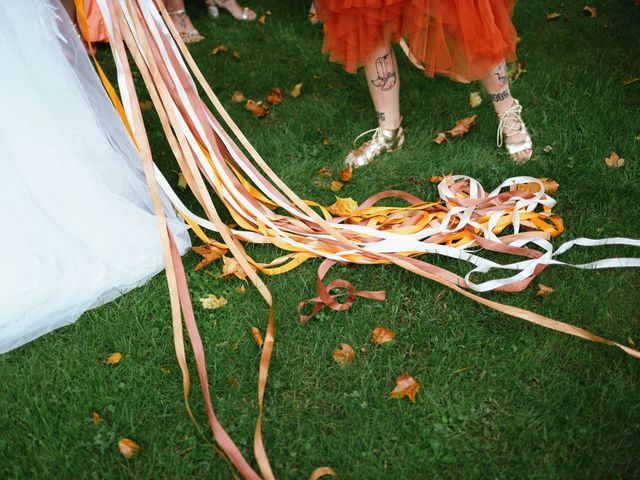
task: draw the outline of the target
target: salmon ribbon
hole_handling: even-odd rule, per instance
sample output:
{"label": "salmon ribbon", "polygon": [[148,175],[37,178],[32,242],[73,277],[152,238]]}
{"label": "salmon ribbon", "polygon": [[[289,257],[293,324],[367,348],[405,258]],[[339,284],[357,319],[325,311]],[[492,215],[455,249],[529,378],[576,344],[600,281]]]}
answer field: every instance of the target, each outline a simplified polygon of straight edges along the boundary
{"label": "salmon ribbon", "polygon": [[[311,315],[301,315],[305,302],[299,305],[300,319],[306,321],[325,305],[334,310],[348,309],[357,296],[379,300],[384,299],[384,292],[362,292],[343,280],[335,280],[324,286],[323,279],[333,264],[394,264],[443,285],[487,307],[557,331],[617,347],[639,359],[640,352],[577,327],[518,308],[494,302],[471,292],[524,290],[548,265],[566,265],[556,258],[571,247],[613,244],[640,247],[639,240],[620,238],[600,240],[576,239],[555,250],[549,239],[563,232],[562,219],[552,211],[556,201],[545,193],[541,180],[526,176],[510,178],[488,193],[474,178],[458,175],[445,177],[438,186],[439,201],[429,202],[401,191],[385,191],[372,196],[357,207],[346,205],[340,216],[334,216],[323,206],[297,196],[269,167],[226,112],[186,48],[160,0],[97,0],[104,18],[117,71],[120,100],[104,74],[100,75],[139,152],[157,215],[171,302],[174,344],[183,379],[184,400],[194,424],[198,425],[189,406],[190,377],[184,341],[185,327],[193,351],[208,419],[221,456],[245,479],[275,479],[262,438],[264,395],[275,335],[273,299],[258,273],[273,275],[285,273],[311,258],[324,258],[317,277],[318,292]],[[229,251],[268,304],[269,312],[258,377],[258,412],[253,447],[259,474],[250,465],[215,416],[209,389],[204,347],[198,329],[181,260],[164,215],[160,194],[165,194],[202,242]],[[200,216],[190,211],[178,197],[153,161],[133,80],[127,50],[138,69],[157,112],[164,133],[189,188],[204,213]],[[255,261],[242,248],[245,242],[272,244],[288,252],[267,264]],[[443,255],[468,262],[474,267],[463,277],[416,257],[425,254]],[[617,258],[572,266],[585,269],[640,266],[639,258]],[[479,256],[480,249],[520,256],[520,260],[502,265]],[[238,227],[229,227],[221,219],[210,192],[216,196]],[[478,282],[476,277],[495,269],[511,272],[509,276]],[[336,474],[329,467],[315,469],[310,478]],[[397,208],[379,204],[392,197],[408,204]],[[218,115],[213,114],[197,90],[199,84]],[[336,288],[346,288],[346,294],[330,293]],[[346,302],[338,302],[339,296],[346,296]],[[209,237],[214,232],[221,240]]]}

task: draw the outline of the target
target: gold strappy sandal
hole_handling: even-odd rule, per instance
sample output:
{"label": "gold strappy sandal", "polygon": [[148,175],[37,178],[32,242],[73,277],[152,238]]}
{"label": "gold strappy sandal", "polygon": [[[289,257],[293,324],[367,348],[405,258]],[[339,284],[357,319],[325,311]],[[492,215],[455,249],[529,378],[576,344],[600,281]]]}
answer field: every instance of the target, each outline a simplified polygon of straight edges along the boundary
{"label": "gold strappy sandal", "polygon": [[386,153],[394,152],[402,148],[404,141],[404,133],[401,126],[395,129],[386,129],[378,128],[367,131],[359,135],[354,141],[354,146],[361,137],[373,132],[372,139],[364,143],[359,147],[351,151],[347,156],[345,160],[346,164],[351,166],[357,168],[367,165],[376,158]]}

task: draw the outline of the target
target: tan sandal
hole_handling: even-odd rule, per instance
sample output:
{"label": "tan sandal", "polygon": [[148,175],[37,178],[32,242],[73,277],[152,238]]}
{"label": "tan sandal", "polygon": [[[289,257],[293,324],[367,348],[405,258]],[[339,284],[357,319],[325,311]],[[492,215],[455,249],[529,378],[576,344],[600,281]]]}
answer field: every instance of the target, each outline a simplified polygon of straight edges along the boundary
{"label": "tan sandal", "polygon": [[[193,28],[193,29],[181,32],[179,32],[181,39],[187,44],[197,43],[204,40],[204,36],[201,35],[197,29]],[[168,12],[169,16],[176,15],[182,19],[188,16],[185,9],[181,9],[170,12]]]}
{"label": "tan sandal", "polygon": [[372,139],[364,143],[359,147],[351,151],[347,156],[345,160],[346,164],[351,166],[357,168],[367,165],[380,156],[386,153],[394,152],[402,148],[404,141],[404,133],[402,127],[394,129],[386,129],[378,128],[367,131],[359,135],[354,141],[354,145],[362,137],[372,132],[374,133]]}
{"label": "tan sandal", "polygon": [[[522,107],[516,99],[513,99],[513,104],[509,109],[502,113],[498,114],[499,122],[497,133],[497,143],[498,147],[505,146],[511,159],[518,164],[522,164],[528,161],[532,157],[532,152],[524,156],[518,155],[527,150],[532,150],[532,139],[521,117]],[[514,143],[505,142],[503,139],[515,136],[516,135],[521,135],[525,137],[523,141]]]}

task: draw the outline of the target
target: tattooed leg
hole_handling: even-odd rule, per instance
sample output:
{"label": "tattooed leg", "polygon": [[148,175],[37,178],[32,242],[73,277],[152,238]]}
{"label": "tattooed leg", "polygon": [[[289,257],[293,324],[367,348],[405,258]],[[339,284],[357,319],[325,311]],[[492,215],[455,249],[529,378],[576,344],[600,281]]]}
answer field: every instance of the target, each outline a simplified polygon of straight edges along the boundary
{"label": "tattooed leg", "polygon": [[397,129],[400,125],[400,117],[399,94],[400,85],[396,59],[389,40],[378,47],[372,52],[371,60],[365,63],[364,68],[370,93],[376,112],[379,126],[383,129]]}
{"label": "tattooed leg", "polygon": [[397,77],[395,67],[395,59],[393,54],[393,50],[389,50],[386,54],[375,59],[375,67],[377,76],[374,80],[370,80],[372,85],[384,91],[391,90],[395,85]]}

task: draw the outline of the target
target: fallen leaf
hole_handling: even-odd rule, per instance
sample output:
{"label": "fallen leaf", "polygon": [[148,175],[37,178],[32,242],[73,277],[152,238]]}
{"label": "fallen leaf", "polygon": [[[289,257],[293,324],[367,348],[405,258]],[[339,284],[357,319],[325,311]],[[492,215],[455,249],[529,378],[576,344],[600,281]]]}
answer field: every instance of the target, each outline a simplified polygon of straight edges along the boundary
{"label": "fallen leaf", "polygon": [[208,297],[202,298],[199,299],[203,309],[215,309],[223,307],[228,303],[226,299],[222,296],[217,296],[213,294],[209,294]]}
{"label": "fallen leaf", "polygon": [[523,42],[523,39],[519,36],[517,36],[516,41],[516,45],[518,45]]}
{"label": "fallen leaf", "polygon": [[377,326],[373,331],[371,337],[371,342],[375,344],[381,345],[391,341],[395,339],[395,333],[390,330],[386,328],[381,326]]}
{"label": "fallen leaf", "polygon": [[[560,185],[554,180],[550,178],[539,178],[537,179],[543,183],[545,193],[550,195],[556,193]],[[525,191],[533,193],[537,193],[539,190],[539,185],[534,182],[530,182],[523,184],[515,184],[510,187],[511,191],[519,190],[520,191]]]}
{"label": "fallen leaf", "polygon": [[242,92],[240,91],[234,91],[231,97],[231,101],[237,103],[241,103],[245,102],[246,98]]}
{"label": "fallen leaf", "polygon": [[101,421],[102,420],[100,415],[97,412],[93,411],[92,414],[92,421],[94,425],[98,425]]}
{"label": "fallen leaf", "polygon": [[508,69],[508,75],[509,79],[513,82],[520,78],[522,74],[528,71],[523,68],[524,64],[523,62],[516,61],[509,64]]}
{"label": "fallen leaf", "polygon": [[479,106],[482,102],[482,100],[480,92],[472,92],[469,97],[469,101],[471,108],[475,108]]}
{"label": "fallen leaf", "polygon": [[351,165],[348,165],[348,166],[341,170],[340,171],[340,178],[342,182],[349,182],[352,178],[353,173],[353,169]]}
{"label": "fallen leaf", "polygon": [[336,350],[332,353],[332,357],[334,361],[338,363],[343,367],[347,364],[351,363],[355,357],[355,352],[351,346],[345,343],[341,343],[341,349]]}
{"label": "fallen leaf", "polygon": [[143,111],[147,111],[153,108],[153,102],[150,100],[145,100],[139,102],[141,110]]}
{"label": "fallen leaf", "polygon": [[546,15],[547,20],[554,20],[560,17],[561,15],[560,13],[554,12],[552,13],[550,13]]}
{"label": "fallen leaf", "polygon": [[236,377],[232,376],[228,376],[227,379],[227,383],[234,386],[237,385],[239,385],[239,381]]}
{"label": "fallen leaf", "polygon": [[430,176],[429,178],[429,182],[432,183],[437,183],[441,182],[444,178],[443,176]]}
{"label": "fallen leaf", "polygon": [[553,147],[551,145],[547,145],[543,148],[543,152],[547,154],[552,152],[553,151]]}
{"label": "fallen leaf", "polygon": [[236,292],[242,295],[246,294],[246,286],[243,284],[236,288]]}
{"label": "fallen leaf", "polygon": [[178,176],[178,187],[184,190],[187,186],[187,182],[185,177],[183,173],[179,171]]}
{"label": "fallen leaf", "polygon": [[138,444],[132,440],[128,438],[124,438],[118,441],[118,447],[121,454],[127,459],[132,459],[138,454],[139,448]]}
{"label": "fallen leaf", "polygon": [[261,15],[256,21],[257,24],[260,25],[264,25],[266,21],[266,15]]}
{"label": "fallen leaf", "polygon": [[597,11],[596,7],[592,6],[584,6],[583,11],[583,13],[591,18],[596,18],[597,16]]}
{"label": "fallen leaf", "polygon": [[258,347],[262,347],[262,346],[264,342],[262,335],[260,331],[257,327],[251,327],[251,333],[255,342],[258,346]]}
{"label": "fallen leaf", "polygon": [[623,86],[627,86],[636,82],[640,81],[640,77],[625,77],[623,81]]}
{"label": "fallen leaf", "polygon": [[358,208],[358,203],[350,197],[344,198],[336,197],[336,202],[328,208],[328,211],[333,214],[340,217],[347,217],[354,211]]}
{"label": "fallen leaf", "polygon": [[290,93],[291,96],[295,98],[297,98],[301,93],[301,89],[303,85],[302,81],[301,83],[296,84]]}
{"label": "fallen leaf", "polygon": [[618,168],[624,166],[625,162],[625,159],[620,157],[619,156],[616,152],[612,152],[609,157],[605,158],[605,163],[611,168]]}
{"label": "fallen leaf", "polygon": [[233,57],[237,59],[241,58],[241,53],[238,51],[233,51],[232,54]]}
{"label": "fallen leaf", "polygon": [[267,105],[264,105],[262,101],[256,102],[250,99],[246,102],[245,109],[250,112],[257,118],[261,118],[267,115],[270,109]]}
{"label": "fallen leaf", "polygon": [[336,192],[342,189],[344,185],[342,182],[336,180],[332,180],[330,185],[330,189],[332,192]]}
{"label": "fallen leaf", "polygon": [[227,47],[223,44],[213,48],[211,51],[211,55],[216,55],[221,52],[226,52],[228,51]]}
{"label": "fallen leaf", "polygon": [[470,128],[474,125],[477,115],[473,115],[473,116],[461,119],[456,121],[456,125],[452,129],[447,132],[450,136],[455,137],[462,136],[469,132]]}
{"label": "fallen leaf", "polygon": [[538,292],[536,292],[535,297],[541,297],[546,296],[554,292],[554,289],[545,285],[541,284],[538,284]]}
{"label": "fallen leaf", "polygon": [[246,274],[237,260],[233,257],[222,256],[223,264],[223,271],[219,278],[224,278],[234,276],[242,280],[246,279]]}
{"label": "fallen leaf", "polygon": [[419,187],[424,185],[424,181],[420,180],[413,176],[411,176],[407,178],[407,183],[409,183],[411,185],[417,186]]}
{"label": "fallen leaf", "polygon": [[205,244],[200,246],[192,247],[192,250],[202,256],[203,260],[196,266],[194,270],[196,271],[210,264],[221,257],[227,252],[227,248],[221,248],[214,245],[209,244]]}
{"label": "fallen leaf", "polygon": [[630,335],[629,337],[628,335],[628,344],[634,347],[635,347],[636,343],[635,342]]}
{"label": "fallen leaf", "polygon": [[401,375],[396,378],[396,386],[390,393],[390,398],[401,398],[407,396],[411,401],[411,402],[415,403],[415,397],[417,393],[421,387],[408,373],[404,373],[406,374]]}
{"label": "fallen leaf", "polygon": [[267,96],[266,99],[268,102],[274,105],[278,105],[284,102],[284,92],[281,88],[277,87],[273,87]]}
{"label": "fallen leaf", "polygon": [[165,367],[161,367],[160,369],[163,374],[167,375],[171,373],[171,369]]}
{"label": "fallen leaf", "polygon": [[322,177],[331,177],[332,175],[331,171],[328,167],[324,166],[318,171],[318,175]]}
{"label": "fallen leaf", "polygon": [[122,357],[122,355],[120,352],[116,352],[112,354],[104,361],[108,365],[113,365],[117,364],[121,361]]}
{"label": "fallen leaf", "polygon": [[434,141],[437,144],[442,144],[443,142],[448,140],[448,139],[445,132],[439,132]]}

